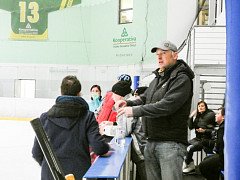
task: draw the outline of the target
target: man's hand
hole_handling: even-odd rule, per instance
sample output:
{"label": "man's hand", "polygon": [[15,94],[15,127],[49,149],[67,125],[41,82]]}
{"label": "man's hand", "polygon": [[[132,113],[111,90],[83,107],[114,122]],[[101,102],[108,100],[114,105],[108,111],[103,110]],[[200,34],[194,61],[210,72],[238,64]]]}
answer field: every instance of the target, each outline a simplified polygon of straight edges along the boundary
{"label": "man's hand", "polygon": [[125,117],[132,117],[133,116],[133,112],[132,107],[122,107],[124,108],[120,108],[117,112],[117,117],[118,117],[124,114],[127,116]]}
{"label": "man's hand", "polygon": [[206,129],[200,128],[196,129],[196,131],[200,133],[205,133]]}
{"label": "man's hand", "polygon": [[125,100],[119,100],[115,102],[114,106],[116,110],[118,110],[122,107],[125,107],[127,104]]}
{"label": "man's hand", "polygon": [[197,110],[193,110],[189,116],[189,118],[191,118],[195,116],[196,116],[197,112]]}

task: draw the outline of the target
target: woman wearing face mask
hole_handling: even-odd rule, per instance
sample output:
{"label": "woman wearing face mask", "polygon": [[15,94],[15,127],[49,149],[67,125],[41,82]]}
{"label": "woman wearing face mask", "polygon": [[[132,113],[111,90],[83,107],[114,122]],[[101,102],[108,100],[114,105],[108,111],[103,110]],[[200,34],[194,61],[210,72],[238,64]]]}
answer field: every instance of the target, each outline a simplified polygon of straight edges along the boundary
{"label": "woman wearing face mask", "polygon": [[93,85],[90,89],[91,95],[91,99],[88,103],[89,107],[89,110],[95,113],[97,113],[98,109],[100,106],[102,102],[101,89],[99,85]]}

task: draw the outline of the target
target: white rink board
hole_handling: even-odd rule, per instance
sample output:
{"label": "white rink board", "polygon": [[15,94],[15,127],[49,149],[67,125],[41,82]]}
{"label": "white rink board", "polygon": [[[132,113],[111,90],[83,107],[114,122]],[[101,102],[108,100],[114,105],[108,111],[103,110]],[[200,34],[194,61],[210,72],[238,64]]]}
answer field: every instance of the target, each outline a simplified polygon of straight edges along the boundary
{"label": "white rink board", "polygon": [[35,134],[30,124],[30,122],[24,121],[0,120],[0,166],[1,170],[0,171],[0,175],[1,179],[10,180],[40,180],[40,176],[41,170],[40,166],[38,164],[32,157],[31,151]]}

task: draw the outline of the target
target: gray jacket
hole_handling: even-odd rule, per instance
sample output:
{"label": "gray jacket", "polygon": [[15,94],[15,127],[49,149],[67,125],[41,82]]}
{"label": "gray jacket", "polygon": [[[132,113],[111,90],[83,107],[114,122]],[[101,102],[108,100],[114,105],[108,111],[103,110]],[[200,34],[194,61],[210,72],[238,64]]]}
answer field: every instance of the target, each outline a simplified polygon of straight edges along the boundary
{"label": "gray jacket", "polygon": [[127,106],[133,106],[133,117],[143,117],[143,125],[146,135],[149,140],[162,141],[173,141],[182,143],[187,145],[187,125],[188,117],[190,112],[191,104],[193,93],[193,84],[192,80],[194,77],[194,73],[186,63],[182,60],[178,60],[176,64],[165,71],[164,70],[164,74],[159,74],[158,69],[153,72],[156,76],[150,84],[149,87],[141,97],[142,98],[134,101],[127,101]]}

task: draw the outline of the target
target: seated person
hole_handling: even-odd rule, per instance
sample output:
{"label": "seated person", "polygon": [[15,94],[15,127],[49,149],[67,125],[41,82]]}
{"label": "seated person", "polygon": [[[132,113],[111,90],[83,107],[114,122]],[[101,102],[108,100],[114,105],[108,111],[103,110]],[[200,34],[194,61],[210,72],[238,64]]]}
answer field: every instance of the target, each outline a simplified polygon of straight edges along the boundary
{"label": "seated person", "polygon": [[[114,103],[115,103],[112,98],[112,92],[110,91],[108,91],[103,100],[102,105],[100,108],[99,112],[96,119],[99,124],[103,121],[105,121],[116,122],[116,118],[117,112],[113,110]],[[130,87],[132,85],[132,81],[130,76],[126,74],[123,74],[118,77],[118,81],[123,81],[128,83]]]}
{"label": "seated person", "polygon": [[[146,140],[145,135],[143,131],[142,124],[142,118],[128,118],[124,117],[127,119],[126,126],[126,130],[125,135],[129,135],[131,133],[132,139],[133,137],[132,146],[131,157],[132,161],[136,164],[136,179],[139,180],[145,180],[147,179],[146,174],[144,156],[143,156],[146,143]],[[122,94],[120,89],[125,87],[119,82],[114,85],[112,89],[113,95],[113,99],[115,102],[119,100],[125,99],[126,101],[126,96],[123,92]],[[115,130],[117,126],[115,126],[111,123],[107,121],[103,121],[100,125],[101,125],[102,133],[110,136],[114,136],[116,132]],[[127,99],[135,99],[139,98],[139,95],[143,94],[147,88],[148,87],[139,87],[133,92],[134,96],[133,96]]]}
{"label": "seated person", "polygon": [[[114,103],[118,100],[120,99],[124,99],[125,97],[129,97],[132,90],[129,83],[125,81],[118,81],[117,83],[113,85],[111,93],[112,95],[112,97],[111,97]],[[103,121],[99,124],[100,132],[104,137],[105,139],[105,141],[111,141],[112,137],[116,135],[116,133],[117,123],[119,123],[119,118],[116,121],[116,122],[108,121]],[[130,132],[131,128],[131,122],[125,119],[123,122],[126,124],[124,125],[125,131],[125,136],[126,136],[132,132]],[[119,117],[121,118],[126,118],[124,117]],[[99,178],[98,180],[100,180]],[[101,180],[103,180],[102,178]]]}
{"label": "seated person", "polygon": [[[112,98],[114,102],[115,102],[121,99],[125,99],[126,96],[128,98],[131,94],[130,95],[131,91],[130,85],[128,82],[122,81],[120,81],[113,85],[112,90]],[[117,123],[115,123],[119,120],[116,120],[116,122],[108,121],[102,121],[100,124],[100,133],[107,136],[112,136],[112,138],[115,134],[115,127],[112,125],[117,125]],[[128,124],[127,122],[126,129],[124,130],[126,130],[125,134],[126,136],[130,134],[131,132],[131,127],[130,120]],[[121,118],[123,117],[118,117]]]}
{"label": "seated person", "polygon": [[[203,142],[207,141],[205,140],[209,140],[213,137],[211,135],[214,130],[215,124],[215,114],[212,110],[208,109],[207,103],[203,101],[199,101],[197,105],[197,110],[193,111],[190,116],[188,124],[190,130],[195,129],[196,137],[190,140],[189,143],[190,144],[187,149],[187,154],[185,160],[186,167],[183,168],[183,173],[188,173],[195,170],[195,167],[193,159],[193,153],[196,151],[201,151],[203,148],[208,154],[211,150],[212,152],[211,147],[207,148],[203,146]],[[196,114],[196,116],[193,122],[193,119]]]}
{"label": "seated person", "polygon": [[217,138],[214,150],[215,154],[208,156],[199,164],[199,169],[202,175],[208,180],[219,180],[220,171],[223,170],[224,170],[224,142],[223,138],[224,134],[224,124],[225,108],[221,107],[223,108],[219,108],[215,118],[216,118],[216,121],[219,126],[219,128],[217,131]]}

